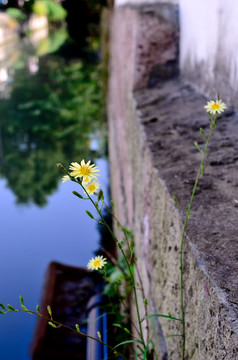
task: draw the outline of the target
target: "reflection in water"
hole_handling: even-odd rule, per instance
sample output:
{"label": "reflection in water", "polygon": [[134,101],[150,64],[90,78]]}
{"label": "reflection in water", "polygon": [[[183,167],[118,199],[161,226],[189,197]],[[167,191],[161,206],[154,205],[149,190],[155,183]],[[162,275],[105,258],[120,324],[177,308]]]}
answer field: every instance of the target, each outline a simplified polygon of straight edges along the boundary
{"label": "reflection in water", "polygon": [[[85,266],[96,250],[98,236],[96,224],[85,214],[85,210],[91,210],[87,202],[81,201],[70,193],[74,190],[78,190],[73,183],[60,184],[62,175],[56,165],[60,161],[67,167],[72,161],[89,160],[95,161],[101,170],[100,182],[105,193],[107,186],[107,162],[102,158],[104,143],[101,139],[102,128],[100,119],[102,100],[99,68],[82,60],[71,59],[60,56],[64,51],[52,52],[56,50],[64,37],[61,33],[38,43],[38,49],[27,40],[24,44],[24,51],[20,52],[20,43],[17,49],[14,62],[0,62],[0,67],[4,69],[0,86],[0,179],[0,225],[1,231],[0,264],[0,301],[18,306],[18,295],[24,295],[26,305],[32,308],[39,302],[44,273],[49,263],[53,260],[76,266]],[[11,314],[0,318],[0,358],[6,360],[18,359],[23,360],[29,359],[28,350],[32,335],[35,319],[24,314]]]}
{"label": "reflection in water", "polygon": [[21,68],[15,70],[14,76],[11,86],[11,98],[0,101],[0,174],[7,179],[8,185],[16,196],[18,203],[26,203],[32,201],[41,206],[46,203],[46,196],[52,193],[57,188],[59,171],[55,164],[60,161],[67,166],[70,162],[83,157],[94,160],[98,153],[90,148],[90,141],[92,134],[96,132],[101,122],[99,117],[102,101],[100,90],[100,76],[98,68],[93,65],[87,64],[82,61],[66,61],[60,57],[55,55],[50,57],[46,56],[42,57],[30,56]]}

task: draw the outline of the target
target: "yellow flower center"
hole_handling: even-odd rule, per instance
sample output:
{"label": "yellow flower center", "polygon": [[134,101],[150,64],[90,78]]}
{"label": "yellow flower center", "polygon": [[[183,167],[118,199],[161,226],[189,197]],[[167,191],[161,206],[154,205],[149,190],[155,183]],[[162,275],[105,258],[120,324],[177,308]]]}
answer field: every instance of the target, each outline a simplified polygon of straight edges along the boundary
{"label": "yellow flower center", "polygon": [[220,107],[220,105],[216,103],[215,103],[211,105],[213,111],[214,110],[218,110]]}
{"label": "yellow flower center", "polygon": [[95,267],[99,267],[101,262],[99,261],[101,260],[94,260],[93,263],[94,268]]}
{"label": "yellow flower center", "polygon": [[84,176],[89,175],[90,174],[90,170],[89,166],[85,165],[82,165],[81,168],[81,172],[83,175]]}

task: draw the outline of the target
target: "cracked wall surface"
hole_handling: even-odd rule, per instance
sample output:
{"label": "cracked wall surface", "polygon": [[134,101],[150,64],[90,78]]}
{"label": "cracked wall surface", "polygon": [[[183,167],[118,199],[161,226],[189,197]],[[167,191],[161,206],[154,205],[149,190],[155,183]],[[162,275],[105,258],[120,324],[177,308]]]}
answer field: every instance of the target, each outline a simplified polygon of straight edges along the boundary
{"label": "cracked wall surface", "polygon": [[[178,6],[169,4],[153,4],[155,5],[125,6],[114,10],[111,26],[111,59],[108,108],[109,120],[109,142],[112,196],[116,206],[115,210],[119,220],[134,232],[136,253],[145,291],[149,302],[150,313],[162,313],[180,317],[180,296],[179,247],[185,213],[183,207],[187,207],[201,159],[201,155],[193,145],[196,140],[202,148],[204,142],[199,129],[203,128],[205,132],[209,132],[209,121],[204,109],[207,99],[178,75]],[[238,360],[238,248],[237,244],[238,188],[238,172],[237,167],[238,155],[238,116],[233,107],[229,106],[223,116],[219,117],[218,126],[212,137],[205,165],[205,175],[200,179],[187,230],[184,250],[185,282],[185,311],[187,342],[187,356],[189,360],[221,359]],[[154,339],[159,349],[161,359],[181,360],[181,344],[179,336],[166,338],[166,346],[163,341],[165,336],[181,334],[181,324],[175,321],[161,321],[161,324],[150,325],[150,332],[154,332]],[[177,206],[172,198],[175,194],[181,206]],[[158,326],[162,325],[163,336]],[[150,36],[145,31],[148,27]]]}

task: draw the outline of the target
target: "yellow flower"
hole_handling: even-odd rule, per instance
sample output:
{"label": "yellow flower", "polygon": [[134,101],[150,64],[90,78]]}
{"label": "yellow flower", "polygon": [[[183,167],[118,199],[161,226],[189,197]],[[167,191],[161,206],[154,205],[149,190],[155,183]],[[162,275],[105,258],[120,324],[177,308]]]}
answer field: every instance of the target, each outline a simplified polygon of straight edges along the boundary
{"label": "yellow flower", "polygon": [[67,175],[64,175],[62,178],[62,183],[63,183],[69,180],[71,178]]}
{"label": "yellow flower", "polygon": [[72,162],[69,168],[71,171],[72,169],[71,175],[75,177],[76,178],[81,177],[84,183],[90,182],[93,179],[97,179],[99,175],[100,174],[96,174],[100,171],[95,165],[95,164],[90,165],[91,161],[88,161],[85,165],[85,161],[83,159],[79,165],[77,162]]}
{"label": "yellow flower", "polygon": [[87,185],[86,186],[83,184],[85,187],[86,190],[90,196],[92,195],[99,189],[100,185],[99,183],[95,181],[92,181]]}
{"label": "yellow flower", "polygon": [[220,100],[215,100],[217,101],[210,101],[206,103],[208,104],[204,106],[205,110],[210,113],[216,115],[216,113],[220,114],[221,113],[226,109],[226,104]]}
{"label": "yellow flower", "polygon": [[88,262],[87,267],[90,270],[97,270],[102,268],[107,262],[107,260],[101,256],[95,256],[97,257],[93,258]]}

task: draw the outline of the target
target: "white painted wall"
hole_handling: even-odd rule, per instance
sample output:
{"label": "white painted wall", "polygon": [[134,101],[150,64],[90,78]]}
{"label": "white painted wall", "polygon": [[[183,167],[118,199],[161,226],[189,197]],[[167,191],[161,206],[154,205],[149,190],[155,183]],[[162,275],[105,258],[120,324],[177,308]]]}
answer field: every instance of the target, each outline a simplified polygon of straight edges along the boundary
{"label": "white painted wall", "polygon": [[202,76],[207,83],[205,88],[209,88],[208,82],[215,83],[218,87],[220,81],[222,88],[226,84],[230,86],[231,90],[238,91],[238,1],[234,0],[180,0],[180,28],[181,32],[180,49],[180,62],[182,71],[186,74],[187,70],[196,72],[198,68],[202,69]]}
{"label": "white painted wall", "polygon": [[119,6],[127,4],[137,4],[170,3],[179,5],[180,21],[180,66],[182,74],[204,92],[213,97],[219,91],[226,97],[226,101],[230,101],[238,107],[238,0],[137,0],[115,0],[115,6]]}
{"label": "white painted wall", "polygon": [[115,6],[119,6],[127,4],[145,4],[162,3],[170,3],[177,4],[178,2],[178,0],[146,0],[115,0]]}

